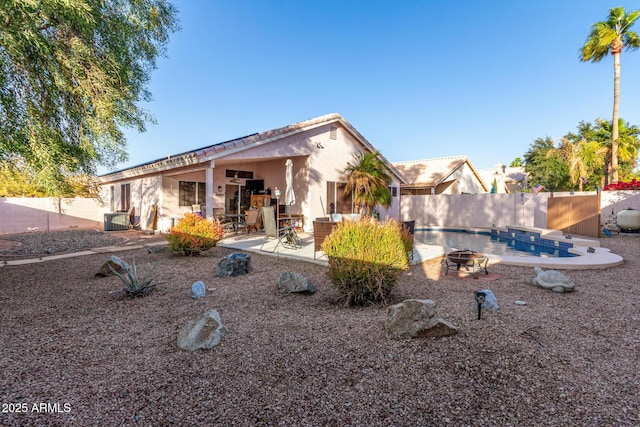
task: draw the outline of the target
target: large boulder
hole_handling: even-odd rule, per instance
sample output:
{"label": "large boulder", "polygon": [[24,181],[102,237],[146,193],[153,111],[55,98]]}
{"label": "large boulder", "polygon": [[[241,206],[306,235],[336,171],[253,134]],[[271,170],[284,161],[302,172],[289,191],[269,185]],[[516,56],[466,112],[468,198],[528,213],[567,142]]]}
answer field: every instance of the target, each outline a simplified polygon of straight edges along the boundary
{"label": "large boulder", "polygon": [[540,267],[536,266],[534,269],[538,275],[533,280],[534,285],[550,290],[557,293],[571,292],[575,290],[575,285],[567,276],[562,273],[555,270],[551,270],[543,271]]}
{"label": "large boulder", "polygon": [[113,273],[112,269],[121,274],[124,274],[130,268],[128,263],[116,256],[111,256],[109,260],[103,264],[95,275],[95,276],[100,277],[104,277],[112,275]]}
{"label": "large boulder", "polygon": [[309,278],[299,273],[286,271],[281,273],[278,281],[278,285],[279,289],[283,292],[294,293],[316,293],[316,288],[312,283]]}
{"label": "large boulder", "polygon": [[226,256],[218,263],[217,268],[218,277],[231,277],[243,274],[250,273],[252,270],[251,255],[243,253],[233,253]]}
{"label": "large boulder", "polygon": [[214,309],[205,312],[201,317],[190,322],[179,332],[177,343],[178,347],[185,350],[210,349],[220,342],[224,334],[228,332],[227,328],[222,324],[219,313]]}
{"label": "large boulder", "polygon": [[387,317],[385,323],[385,329],[388,334],[397,338],[420,338],[450,336],[458,333],[457,328],[453,324],[435,316],[435,309],[436,305],[434,301],[430,300],[409,299],[387,308]]}

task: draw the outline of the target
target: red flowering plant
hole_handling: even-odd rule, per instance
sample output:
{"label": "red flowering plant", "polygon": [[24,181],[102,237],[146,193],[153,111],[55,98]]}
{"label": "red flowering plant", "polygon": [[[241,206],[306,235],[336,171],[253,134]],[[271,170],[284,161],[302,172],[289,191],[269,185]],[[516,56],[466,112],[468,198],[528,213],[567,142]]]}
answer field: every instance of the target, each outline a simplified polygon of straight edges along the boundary
{"label": "red flowering plant", "polygon": [[603,188],[604,191],[608,191],[631,190],[640,190],[640,183],[635,178],[628,182],[624,182],[620,181],[616,183],[612,183],[607,185]]}
{"label": "red flowering plant", "polygon": [[204,218],[197,214],[191,213],[186,213],[184,217],[171,230],[167,237],[169,248],[172,252],[182,255],[189,256],[199,255],[203,251],[205,251],[215,246],[222,238],[224,233],[223,228],[219,221],[211,221]]}

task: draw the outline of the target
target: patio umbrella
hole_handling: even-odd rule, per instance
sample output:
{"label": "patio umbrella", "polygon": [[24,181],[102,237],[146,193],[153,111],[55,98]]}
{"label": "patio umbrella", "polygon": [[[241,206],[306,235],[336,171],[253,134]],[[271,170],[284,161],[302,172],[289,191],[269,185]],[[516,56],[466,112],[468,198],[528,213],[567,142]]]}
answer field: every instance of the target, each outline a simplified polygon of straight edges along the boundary
{"label": "patio umbrella", "polygon": [[[292,169],[293,167],[293,163],[291,159],[287,159],[286,163],[286,179],[285,202],[286,205],[290,206],[295,203],[295,196],[293,188],[293,173]],[[289,215],[291,212],[289,211],[290,207],[288,211]]]}

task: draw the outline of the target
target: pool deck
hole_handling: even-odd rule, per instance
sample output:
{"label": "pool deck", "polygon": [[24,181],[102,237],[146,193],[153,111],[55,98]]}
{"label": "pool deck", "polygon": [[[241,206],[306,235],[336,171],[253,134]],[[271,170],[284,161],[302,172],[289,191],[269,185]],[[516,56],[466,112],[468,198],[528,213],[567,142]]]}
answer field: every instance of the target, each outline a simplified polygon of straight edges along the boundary
{"label": "pool deck", "polygon": [[[501,256],[490,254],[486,254],[489,258],[489,265],[500,263],[530,267],[539,266],[543,268],[566,269],[602,269],[620,265],[625,262],[621,256],[611,253],[608,249],[593,245],[594,253],[588,253],[588,246],[576,246],[571,250],[581,256],[563,258],[551,257]],[[242,234],[226,236],[219,244],[220,246],[278,257],[301,260],[327,266],[328,260],[322,251],[316,252],[316,258],[314,261],[314,252],[313,235],[306,233],[299,233],[303,246],[299,249],[291,249],[278,245],[273,253],[260,251],[260,247],[264,239],[264,233],[253,233],[248,235]],[[419,264],[426,261],[442,258],[448,251],[454,249],[441,246],[427,245],[416,239],[413,264]],[[276,245],[275,240],[270,240],[264,246],[264,250],[272,250]]]}
{"label": "pool deck", "polygon": [[[529,267],[538,266],[546,268],[563,269],[602,269],[620,265],[625,262],[621,256],[611,253],[608,249],[594,246],[594,253],[587,252],[589,246],[575,246],[573,251],[582,255],[567,258],[539,257],[503,256],[486,254],[489,258],[489,265],[500,263]],[[308,233],[299,233],[302,243],[302,247],[298,249],[290,249],[276,244],[276,240],[270,240],[264,244],[264,249],[271,252],[260,251],[264,238],[264,233],[259,232],[250,234],[231,234],[224,237],[219,246],[266,255],[310,262],[322,265],[328,265],[328,260],[322,251],[317,252],[314,260],[314,250],[313,235]],[[25,259],[5,259],[0,261],[0,267],[24,265],[80,256],[110,253],[155,246],[163,246],[168,243],[163,239],[158,241],[148,242],[137,242],[133,241],[127,246],[115,246],[95,248],[88,250],[57,255],[41,256]],[[442,246],[427,245],[416,239],[413,264],[418,264],[432,260],[440,260],[448,252],[458,248],[446,248]]]}

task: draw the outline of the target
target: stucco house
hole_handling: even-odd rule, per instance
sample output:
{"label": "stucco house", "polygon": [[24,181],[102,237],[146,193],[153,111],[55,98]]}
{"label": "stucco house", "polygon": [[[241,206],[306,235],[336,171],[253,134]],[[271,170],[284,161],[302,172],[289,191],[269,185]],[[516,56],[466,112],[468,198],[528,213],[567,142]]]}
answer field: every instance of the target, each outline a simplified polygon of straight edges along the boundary
{"label": "stucco house", "polygon": [[467,194],[476,194],[487,193],[489,189],[467,156],[455,156],[449,157],[399,162],[392,163],[404,178],[404,182],[401,186],[401,195]]}
{"label": "stucco house", "polygon": [[[313,219],[333,213],[353,213],[351,195],[343,195],[346,182],[345,168],[355,155],[362,152],[378,152],[375,147],[339,114],[333,113],[283,127],[203,147],[99,176],[106,199],[110,201],[106,209],[112,212],[127,211],[131,206],[139,216],[141,228],[150,228],[155,217],[158,229],[165,228],[173,221],[198,206],[206,217],[213,217],[215,211],[233,215],[263,204],[278,205],[279,212],[298,215],[303,219],[304,231],[311,231]],[[380,215],[398,218],[400,210],[399,189],[404,180],[396,168],[380,155],[392,171],[392,206],[387,210],[383,209]],[[292,160],[293,184],[295,202],[285,205],[286,161]],[[280,190],[280,197],[276,198],[276,189]]]}
{"label": "stucco house", "polygon": [[511,193],[521,191],[526,188],[528,188],[528,183],[527,181],[528,175],[523,167],[508,167],[502,163],[498,163],[493,169],[480,169],[479,173],[486,185],[491,189],[490,191],[494,193]]}

